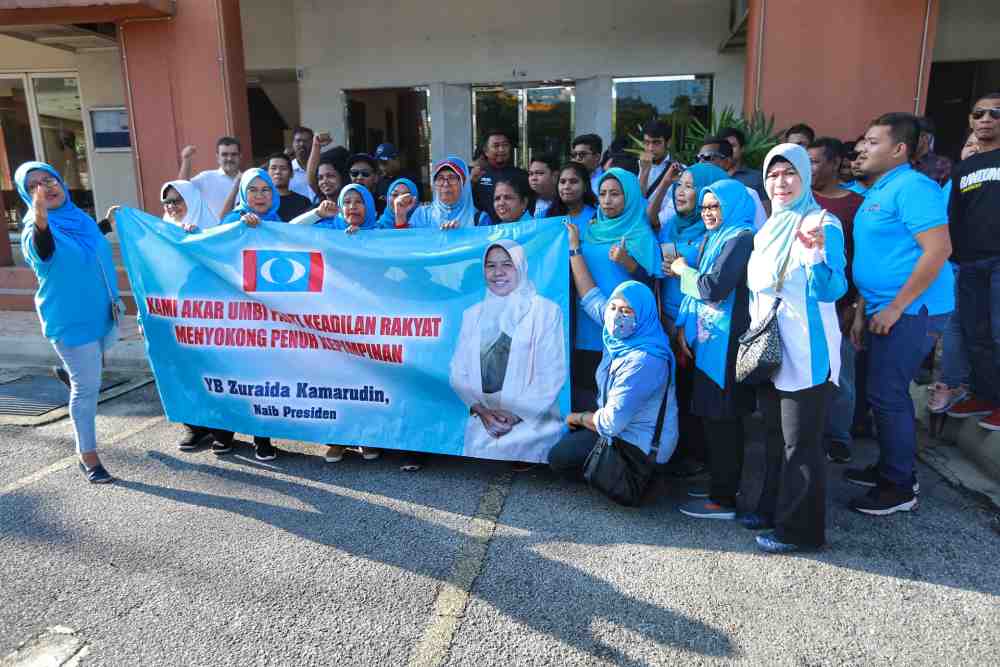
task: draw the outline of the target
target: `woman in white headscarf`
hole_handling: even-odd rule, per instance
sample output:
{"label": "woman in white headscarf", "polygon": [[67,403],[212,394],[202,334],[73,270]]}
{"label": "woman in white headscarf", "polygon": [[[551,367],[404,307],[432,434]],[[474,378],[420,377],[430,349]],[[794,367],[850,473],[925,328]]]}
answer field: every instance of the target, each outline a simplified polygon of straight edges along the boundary
{"label": "woman in white headscarf", "polygon": [[488,246],[482,262],[487,289],[484,300],[464,311],[457,347],[450,365],[450,384],[469,409],[470,416],[466,425],[463,455],[484,458],[528,462],[545,462],[549,449],[558,441],[563,430],[558,403],[559,395],[568,378],[562,312],[554,302],[538,295],[528,276],[525,253],[521,246],[509,240],[501,240]]}
{"label": "woman in white headscarf", "polygon": [[206,230],[219,224],[219,220],[211,211],[202,198],[197,187],[187,180],[173,180],[165,183],[161,188],[161,203],[164,209],[163,220],[181,227],[185,231],[189,233]]}

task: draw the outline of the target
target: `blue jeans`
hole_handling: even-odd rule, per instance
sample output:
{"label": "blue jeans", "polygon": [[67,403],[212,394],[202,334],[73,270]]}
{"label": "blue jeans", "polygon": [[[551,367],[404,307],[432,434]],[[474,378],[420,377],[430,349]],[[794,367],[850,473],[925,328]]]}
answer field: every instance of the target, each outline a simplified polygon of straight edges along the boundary
{"label": "blue jeans", "polygon": [[95,341],[84,345],[74,346],[67,346],[57,342],[53,345],[70,378],[70,389],[69,410],[75,434],[76,450],[79,455],[96,451],[96,429],[95,422],[101,383],[102,365],[103,341]]}
{"label": "blue jeans", "polygon": [[828,408],[825,435],[825,440],[831,442],[838,442],[850,446],[852,442],[851,430],[853,422],[856,396],[855,387],[855,359],[856,351],[848,336],[844,335],[842,339],[841,350],[841,364],[838,386],[833,388]]}
{"label": "blue jeans", "polygon": [[869,354],[867,397],[875,416],[880,453],[878,471],[881,478],[899,487],[907,488],[912,484],[916,446],[916,433],[914,407],[909,391],[909,387],[948,320],[951,313],[929,316],[925,307],[916,315],[903,314],[887,335],[866,334]]}
{"label": "blue jeans", "polygon": [[970,388],[975,398],[1000,404],[1000,258],[961,263],[959,275],[959,310],[963,334],[971,368]]}
{"label": "blue jeans", "polygon": [[951,388],[968,384],[971,371],[967,352],[962,331],[958,292],[959,274],[959,268],[957,264],[951,263],[955,277],[956,295],[956,308],[949,319],[942,336],[941,372],[939,381]]}

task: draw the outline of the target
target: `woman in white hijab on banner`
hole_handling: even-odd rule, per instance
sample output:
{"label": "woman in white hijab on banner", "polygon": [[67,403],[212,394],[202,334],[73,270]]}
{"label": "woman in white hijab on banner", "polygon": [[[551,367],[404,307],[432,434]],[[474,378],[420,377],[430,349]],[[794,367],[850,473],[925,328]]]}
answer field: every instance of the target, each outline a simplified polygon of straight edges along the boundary
{"label": "woman in white hijab on banner", "polygon": [[197,187],[185,180],[174,180],[164,184],[161,189],[161,203],[164,209],[163,220],[180,227],[186,232],[191,233],[208,229],[219,224],[219,219],[215,216],[204,202]]}
{"label": "woman in white hijab on banner", "polygon": [[457,345],[450,367],[450,381],[452,388],[469,409],[470,415],[465,428],[463,455],[520,462],[544,462],[549,450],[559,439],[563,430],[558,401],[568,376],[565,339],[562,313],[556,303],[539,295],[530,279],[524,249],[512,240],[499,240],[488,247],[482,262],[487,289],[484,300],[464,311]]}
{"label": "woman in white hijab on banner", "polygon": [[758,511],[740,517],[745,526],[752,529],[773,527],[774,531],[756,536],[759,548],[774,554],[821,547],[825,541],[826,483],[825,455],[822,440],[832,386],[839,381],[841,335],[835,303],[847,290],[845,240],[841,223],[817,204],[811,190],[811,163],[805,148],[785,142],[771,150],[764,161],[763,172],[766,190],[772,203],[772,215],[756,235],[746,277],[751,294],[751,327],[757,327],[774,308],[781,340],[782,362],[771,381],[759,386],[758,397],[766,428],[766,473]]}

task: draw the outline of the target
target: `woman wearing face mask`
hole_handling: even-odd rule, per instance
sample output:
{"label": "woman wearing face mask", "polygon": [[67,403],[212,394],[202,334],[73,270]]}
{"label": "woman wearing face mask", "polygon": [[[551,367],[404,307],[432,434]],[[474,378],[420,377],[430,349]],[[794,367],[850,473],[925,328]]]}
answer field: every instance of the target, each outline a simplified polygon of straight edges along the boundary
{"label": "woman wearing face mask", "polygon": [[14,179],[18,193],[27,208],[21,242],[23,256],[36,275],[38,282],[35,303],[44,336],[51,342],[63,365],[70,384],[69,408],[81,467],[88,482],[99,484],[112,482],[113,478],[102,465],[97,453],[95,421],[101,382],[102,354],[117,339],[117,320],[125,311],[119,295],[111,248],[95,222],[71,201],[68,188],[58,172],[49,165],[41,162],[27,162],[17,168]]}
{"label": "woman wearing face mask", "polygon": [[471,412],[465,430],[464,455],[513,461],[541,462],[563,431],[557,402],[567,374],[562,314],[555,303],[537,294],[528,274],[527,262],[523,248],[513,241],[503,240],[489,245],[482,261],[486,288],[485,300],[464,311],[456,350],[450,365],[450,385]]}
{"label": "woman wearing face mask", "polygon": [[700,496],[679,507],[682,513],[696,518],[733,519],[743,466],[744,440],[743,418],[754,410],[755,401],[752,387],[735,382],[736,355],[739,337],[749,328],[749,293],[746,286],[746,268],[753,246],[754,202],[743,184],[726,178],[703,189],[698,204],[706,231],[699,254],[692,267],[683,255],[675,258],[670,268],[672,274],[678,276],[684,296],[676,323],[678,343],[684,356],[694,361],[691,413],[702,419],[705,440],[709,449],[711,483],[705,499]]}
{"label": "woman wearing face mask", "polygon": [[434,168],[432,180],[434,193],[431,205],[419,206],[415,196],[405,194],[396,199],[396,228],[419,227],[430,227],[442,229],[451,229],[476,226],[481,215],[474,207],[468,168],[462,159],[452,155],[437,163]]}
{"label": "woman wearing face mask", "polygon": [[178,226],[189,233],[205,230],[218,225],[219,221],[204,202],[197,187],[185,180],[176,180],[165,183],[161,189],[161,202],[164,208],[163,220]]}
{"label": "woman wearing face mask", "polygon": [[[391,229],[395,228],[396,215],[395,214],[395,202],[400,196],[408,195],[414,199],[418,198],[418,190],[417,186],[411,179],[403,177],[395,180],[390,184],[387,190],[387,204],[385,210],[379,218],[377,222],[377,227],[381,229]],[[414,208],[410,208],[408,215],[412,215]]]}
{"label": "woman wearing face mask", "polygon": [[[570,479],[580,480],[587,457],[602,437],[610,439],[615,447],[636,447],[648,455],[652,450],[654,434],[661,407],[665,401],[663,422],[655,461],[664,464],[673,453],[677,439],[677,408],[673,384],[674,358],[658,317],[655,297],[649,288],[637,281],[626,281],[617,286],[608,300],[595,282],[582,255],[578,252],[571,255],[571,269],[577,291],[582,294],[587,316],[603,323],[602,332],[604,349],[595,377],[599,391],[595,411],[573,412],[566,416],[566,423],[572,430],[559,441],[549,453],[549,465],[555,473]],[[580,235],[575,225],[567,223],[571,252],[581,248]]]}
{"label": "woman wearing face mask", "polygon": [[[619,168],[612,168],[601,177],[599,183],[599,207],[597,219],[580,230],[581,242],[579,250],[602,293],[609,294],[622,282],[632,279],[647,281],[660,274],[661,257],[659,247],[645,216],[646,203],[641,194],[637,177],[632,173]],[[597,390],[593,377],[604,349],[602,327],[588,316],[582,304],[578,302],[572,364],[574,409],[592,406]]]}
{"label": "woman wearing face mask", "polygon": [[764,319],[780,297],[776,313],[781,338],[782,362],[771,383],[762,384],[757,393],[765,421],[767,462],[764,485],[757,512],[742,517],[744,525],[753,529],[773,526],[774,531],[756,536],[758,546],[764,551],[778,553],[817,548],[825,542],[826,472],[822,439],[831,386],[839,377],[841,335],[835,302],[847,291],[844,235],[839,220],[820,208],[811,193],[811,164],[806,150],[794,144],[780,144],[770,151],[763,164],[765,187],[772,203],[772,215],[754,238],[754,249],[748,265],[747,280],[751,295],[750,313],[753,327]]}
{"label": "woman wearing face mask", "polygon": [[490,219],[488,215],[482,216],[478,224],[483,225],[490,225],[532,220],[533,218],[531,211],[533,206],[534,194],[527,179],[519,175],[499,177],[495,182],[493,197],[495,211],[498,216],[497,220]]}
{"label": "woman wearing face mask", "polygon": [[564,216],[569,217],[571,223],[579,228],[589,223],[595,216],[598,203],[596,196],[591,188],[589,174],[584,166],[575,162],[568,162],[559,172],[557,182],[557,197],[548,211],[549,217]]}

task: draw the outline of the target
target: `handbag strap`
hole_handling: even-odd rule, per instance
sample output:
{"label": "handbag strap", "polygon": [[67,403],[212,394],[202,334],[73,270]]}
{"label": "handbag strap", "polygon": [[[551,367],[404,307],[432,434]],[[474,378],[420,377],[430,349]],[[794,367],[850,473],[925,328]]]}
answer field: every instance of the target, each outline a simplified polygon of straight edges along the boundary
{"label": "handbag strap", "polygon": [[113,307],[115,305],[116,301],[107,276],[105,270],[101,261],[100,257],[95,257],[98,264],[110,301]]}
{"label": "handbag strap", "polygon": [[658,415],[650,450],[650,454],[654,459],[658,453],[660,443],[659,443],[665,416],[665,409],[672,383],[668,381],[666,385],[659,409]]}

